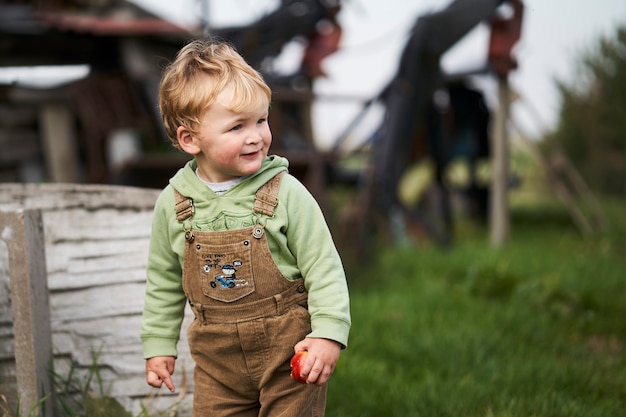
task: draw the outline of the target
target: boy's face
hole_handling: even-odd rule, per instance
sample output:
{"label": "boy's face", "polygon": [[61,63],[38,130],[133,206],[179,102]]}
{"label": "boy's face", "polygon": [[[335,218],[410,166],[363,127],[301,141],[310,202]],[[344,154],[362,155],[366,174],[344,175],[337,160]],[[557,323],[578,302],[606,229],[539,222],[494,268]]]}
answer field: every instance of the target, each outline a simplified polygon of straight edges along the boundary
{"label": "boy's face", "polygon": [[268,111],[269,103],[263,103],[257,108],[251,108],[241,112],[235,112],[228,109],[226,105],[230,102],[231,90],[227,87],[217,96],[216,100],[202,116],[197,135],[193,134],[183,127],[178,128],[178,139],[182,150],[195,156],[198,166],[200,176],[205,180],[211,182],[223,182],[254,173],[260,169],[262,162],[266,157],[271,143],[272,137],[268,122]]}

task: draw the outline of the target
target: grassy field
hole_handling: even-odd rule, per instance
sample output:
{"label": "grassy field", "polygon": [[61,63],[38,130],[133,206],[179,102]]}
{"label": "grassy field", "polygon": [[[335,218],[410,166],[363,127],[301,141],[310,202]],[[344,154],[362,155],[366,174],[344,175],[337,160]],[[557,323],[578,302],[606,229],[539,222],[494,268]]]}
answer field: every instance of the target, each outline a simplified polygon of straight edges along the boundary
{"label": "grassy field", "polygon": [[604,203],[609,222],[605,233],[590,239],[582,239],[565,210],[559,205],[518,205],[512,209],[510,241],[503,247],[496,250],[489,245],[486,229],[460,226],[453,248],[447,250],[425,242],[413,247],[380,249],[372,263],[348,266],[353,322],[349,348],[344,351],[330,384],[327,417],[399,416],[476,417],[537,416],[597,417],[624,416],[626,412],[625,310],[626,288],[624,200]]}

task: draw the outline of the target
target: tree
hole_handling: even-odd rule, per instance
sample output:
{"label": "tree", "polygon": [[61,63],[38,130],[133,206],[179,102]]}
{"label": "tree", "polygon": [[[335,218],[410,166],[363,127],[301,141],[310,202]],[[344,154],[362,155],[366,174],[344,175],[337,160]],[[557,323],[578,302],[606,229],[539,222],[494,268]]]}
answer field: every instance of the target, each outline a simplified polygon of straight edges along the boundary
{"label": "tree", "polygon": [[621,24],[616,27],[614,35],[609,37],[601,37],[593,47],[583,52],[577,63],[579,70],[571,83],[556,81],[561,98],[561,105],[559,121],[555,131],[546,136],[545,143],[549,149],[560,148],[578,169],[593,190],[605,194],[625,196],[626,190],[625,146],[626,140],[626,24]]}

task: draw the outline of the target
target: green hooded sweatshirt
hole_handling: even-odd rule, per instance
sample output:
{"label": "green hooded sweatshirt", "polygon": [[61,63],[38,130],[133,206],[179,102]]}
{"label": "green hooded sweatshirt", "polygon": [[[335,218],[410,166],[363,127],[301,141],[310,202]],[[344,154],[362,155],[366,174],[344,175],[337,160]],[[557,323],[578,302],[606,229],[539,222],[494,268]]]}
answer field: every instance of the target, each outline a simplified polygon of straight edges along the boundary
{"label": "green hooded sweatshirt", "polygon": [[274,217],[270,218],[253,213],[255,194],[260,187],[278,173],[288,169],[288,160],[278,156],[268,156],[263,163],[261,169],[234,186],[219,197],[196,176],[196,161],[190,161],[169,180],[170,184],[162,191],[155,205],[147,269],[147,283],[141,333],[145,358],[157,356],[177,356],[177,348],[186,300],[182,285],[182,268],[185,242],[183,227],[176,219],[173,187],[194,201],[195,213],[191,220],[194,229],[202,231],[218,231],[239,229],[253,225],[258,216],[265,227],[269,248],[274,261],[285,277],[292,280],[303,277],[308,293],[308,306],[311,319],[312,331],[307,337],[332,339],[347,347],[350,326],[349,297],[344,269],[321,210],[313,197],[295,177],[286,174],[282,179]]}

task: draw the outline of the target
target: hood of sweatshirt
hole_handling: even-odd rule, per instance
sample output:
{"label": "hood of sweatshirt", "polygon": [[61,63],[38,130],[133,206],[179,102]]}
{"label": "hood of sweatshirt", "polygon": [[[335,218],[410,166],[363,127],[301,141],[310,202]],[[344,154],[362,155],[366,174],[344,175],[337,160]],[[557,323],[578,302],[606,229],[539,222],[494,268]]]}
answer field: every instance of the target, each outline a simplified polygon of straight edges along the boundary
{"label": "hood of sweatshirt", "polygon": [[[289,163],[287,159],[276,155],[272,155],[265,158],[259,170],[231,188],[224,196],[232,197],[236,197],[250,194],[250,190],[256,190],[281,171],[287,171]],[[169,183],[183,195],[196,200],[208,200],[220,197],[212,191],[197,177],[196,172],[197,164],[195,160],[191,160],[170,179]]]}

